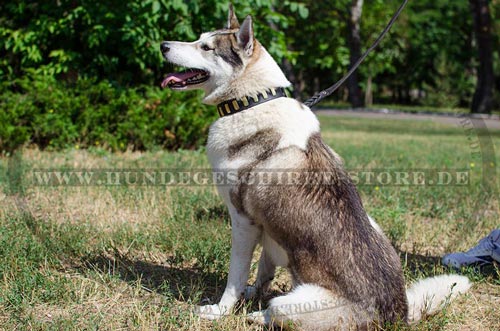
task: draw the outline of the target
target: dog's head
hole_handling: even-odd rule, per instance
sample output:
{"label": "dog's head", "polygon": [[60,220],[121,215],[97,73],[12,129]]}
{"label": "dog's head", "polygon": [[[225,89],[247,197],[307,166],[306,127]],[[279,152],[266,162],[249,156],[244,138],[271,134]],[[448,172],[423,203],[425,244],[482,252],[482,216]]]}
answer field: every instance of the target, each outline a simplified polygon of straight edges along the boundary
{"label": "dog's head", "polygon": [[[262,72],[253,74],[247,69],[262,59],[270,70],[278,70],[279,74],[275,72],[268,72],[268,74],[282,76],[284,80],[281,85],[267,86],[263,88],[286,86],[288,82],[277,65],[254,37],[252,17],[248,15],[240,26],[232,6],[230,4],[227,24],[224,29],[203,33],[197,41],[191,42],[165,41],[161,43],[160,49],[165,59],[173,64],[186,68],[185,70],[167,75],[161,85],[176,90],[202,89],[206,92],[205,103],[212,103],[219,102],[221,98],[234,97],[239,97],[262,87],[251,87],[257,83],[251,81],[253,76],[262,75]],[[247,91],[239,93],[236,85],[241,85],[246,78]],[[268,63],[269,59],[274,65]]]}

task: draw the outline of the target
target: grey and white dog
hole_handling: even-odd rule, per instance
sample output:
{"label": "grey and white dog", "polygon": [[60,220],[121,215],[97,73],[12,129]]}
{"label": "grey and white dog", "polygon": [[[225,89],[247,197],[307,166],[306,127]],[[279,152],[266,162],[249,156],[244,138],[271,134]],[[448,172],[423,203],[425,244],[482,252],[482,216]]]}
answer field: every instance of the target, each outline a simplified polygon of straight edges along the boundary
{"label": "grey and white dog", "polygon": [[[190,70],[167,75],[161,86],[177,90],[201,89],[205,91],[204,104],[219,105],[219,113],[223,115],[239,108],[246,108],[230,116],[223,116],[211,125],[207,147],[209,159],[214,169],[235,169],[239,177],[230,185],[219,185],[218,190],[229,210],[232,224],[232,243],[228,283],[219,304],[198,307],[198,312],[202,317],[216,319],[228,314],[242,296],[250,297],[267,289],[274,276],[276,266],[287,267],[292,276],[294,288],[290,293],[270,300],[268,309],[251,313],[250,319],[265,324],[294,324],[305,330],[324,330],[360,328],[369,328],[389,322],[413,323],[419,320],[422,313],[429,314],[439,310],[446,300],[468,290],[470,281],[464,276],[446,275],[421,280],[406,290],[399,256],[379,227],[367,214],[357,191],[343,167],[341,158],[322,141],[318,120],[308,107],[293,99],[284,96],[271,98],[248,108],[248,100],[266,99],[268,94],[291,85],[280,68],[262,45],[254,37],[252,19],[249,15],[240,25],[230,5],[227,28],[203,34],[194,42],[164,41],[160,47],[166,60]],[[250,173],[265,171],[271,172],[284,169],[293,172],[295,185],[250,184],[246,179]],[[251,261],[255,246],[260,243],[263,247],[258,268],[257,280],[253,286],[247,286]],[[311,183],[309,175],[318,172],[329,173],[329,183]]]}

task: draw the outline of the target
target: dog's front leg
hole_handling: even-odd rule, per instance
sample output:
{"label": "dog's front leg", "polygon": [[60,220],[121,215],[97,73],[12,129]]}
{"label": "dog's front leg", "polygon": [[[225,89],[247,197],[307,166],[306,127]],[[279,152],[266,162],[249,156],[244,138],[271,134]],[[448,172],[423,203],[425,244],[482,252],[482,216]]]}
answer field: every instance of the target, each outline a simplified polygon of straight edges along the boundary
{"label": "dog's front leg", "polygon": [[226,287],[222,297],[218,304],[198,307],[198,314],[203,318],[212,319],[216,319],[229,314],[236,303],[240,298],[244,292],[248,280],[251,261],[254,249],[261,235],[261,229],[244,216],[238,213],[234,208],[230,208],[230,213],[232,225],[232,240],[230,264],[228,279]]}

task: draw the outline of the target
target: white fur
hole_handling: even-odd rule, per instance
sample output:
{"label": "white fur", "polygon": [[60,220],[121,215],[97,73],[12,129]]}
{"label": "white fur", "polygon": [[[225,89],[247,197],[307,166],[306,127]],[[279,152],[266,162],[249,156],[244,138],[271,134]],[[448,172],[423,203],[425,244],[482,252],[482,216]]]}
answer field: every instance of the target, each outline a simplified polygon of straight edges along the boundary
{"label": "white fur", "polygon": [[262,248],[261,256],[259,260],[258,271],[255,283],[252,285],[246,287],[244,295],[245,299],[248,300],[255,298],[259,291],[266,292],[269,287],[272,280],[274,277],[276,266],[284,267],[288,267],[288,257],[286,251],[274,240],[265,232],[263,231],[261,240]]}
{"label": "white fur", "polygon": [[284,148],[293,145],[305,150],[308,139],[311,134],[319,132],[319,122],[310,109],[291,98],[279,98],[256,106],[235,115],[220,118],[211,125],[209,135],[207,146],[209,150],[209,158],[213,161],[213,157],[220,155],[227,154],[228,147],[238,140],[246,139],[261,130],[270,129],[276,130],[282,137],[278,148]]}
{"label": "white fur", "polygon": [[385,234],[383,232],[379,225],[375,222],[375,220],[368,215],[367,214],[370,223],[373,228],[379,233],[383,235]]}
{"label": "white fur", "polygon": [[198,314],[202,317],[208,319],[217,319],[230,313],[237,301],[244,293],[249,276],[250,265],[254,249],[260,238],[262,233],[260,228],[254,225],[245,217],[237,212],[236,210],[230,203],[228,206],[232,224],[231,239],[232,243],[231,248],[230,266],[226,288],[219,303],[214,305],[209,305],[198,307]]}
{"label": "white fur", "polygon": [[[319,122],[309,108],[301,106],[295,99],[280,98],[257,106],[253,108],[235,115],[221,118],[211,125],[207,146],[208,157],[213,169],[235,171],[255,160],[255,155],[241,155],[235,159],[230,159],[228,155],[228,149],[230,145],[239,140],[247,138],[259,131],[270,128],[274,129],[282,136],[278,148],[293,146],[305,150],[308,138],[312,134],[319,131]],[[247,287],[244,291],[244,296],[251,299],[261,287],[274,273],[275,266],[287,266],[288,258],[284,250],[273,240],[265,234],[262,238],[263,250],[263,255],[259,264],[259,271],[255,287]],[[300,163],[300,159],[283,160],[279,158],[272,158],[279,164],[267,164],[263,167],[282,169],[288,167],[293,169],[296,164]],[[229,194],[231,187],[223,185],[217,187],[220,195],[228,206],[232,206]],[[228,294],[217,307],[224,306],[227,310],[231,309],[228,303],[234,304],[236,300],[225,300],[226,297],[233,297]],[[248,272],[246,268],[240,268],[240,278],[245,277],[248,281]],[[247,245],[247,255],[251,255],[255,246]],[[227,286],[239,289],[240,282],[235,287],[229,278]],[[235,221],[232,213],[231,217],[234,233]],[[233,290],[230,290],[226,287],[225,293],[237,293]],[[217,308],[211,307],[206,309],[217,311]],[[231,265],[233,265],[233,254],[231,254]],[[247,264],[235,261],[234,264]],[[237,242],[233,241],[233,245]]]}
{"label": "white fur", "polygon": [[[299,325],[301,330],[330,330],[333,326],[337,326],[339,330],[351,330],[354,323],[361,323],[369,321],[375,316],[361,309],[352,303],[336,297],[329,291],[321,287],[311,284],[305,284],[299,286],[288,294],[272,299],[269,304],[269,308],[263,311],[255,312],[249,315],[249,320],[266,325],[274,324],[279,325],[286,325],[290,323]],[[443,275],[421,280],[410,287],[407,291],[409,307],[409,323],[417,323],[424,314],[430,315],[439,311],[459,294],[467,291],[472,286],[467,277],[455,275]],[[309,307],[317,307],[316,311],[308,308]]]}
{"label": "white fur", "polygon": [[254,95],[263,91],[263,88],[280,87],[287,87],[291,85],[275,61],[263,46],[260,46],[260,56],[257,62],[246,68],[244,74],[245,75],[244,80],[238,79],[237,74],[231,77],[226,77],[224,81],[219,82],[219,87],[204,97],[203,101],[207,104],[216,104],[222,101],[226,97],[225,92],[228,88],[229,85],[233,91],[234,91],[230,98],[241,98],[250,95]]}
{"label": "white fur", "polygon": [[[202,69],[208,72],[210,76],[208,81],[200,85],[187,86],[186,89],[203,89],[205,93],[204,103],[213,105],[231,98],[241,98],[248,95],[254,95],[268,88],[275,87],[286,87],[291,84],[287,79],[277,64],[263,46],[259,45],[260,49],[260,55],[258,59],[248,67],[244,66],[244,70],[245,80],[240,79],[242,72],[225,61],[221,58],[216,56],[209,51],[205,51],[200,47],[205,44],[213,48],[213,40],[216,33],[205,33],[200,36],[199,40],[192,42],[169,42],[170,51],[163,56],[170,62],[180,66]],[[243,59],[245,65],[252,59],[248,57]],[[231,95],[228,95],[228,91],[231,91]]]}
{"label": "white fur", "polygon": [[[255,160],[255,154],[241,155],[235,159],[229,159],[228,154],[228,148],[237,141],[245,139],[250,137],[259,131],[271,128],[282,136],[277,149],[292,146],[305,150],[308,139],[313,133],[319,132],[319,123],[316,117],[309,109],[293,99],[287,98],[279,98],[231,116],[223,117],[214,122],[210,128],[207,146],[208,157],[213,169],[228,170],[237,170]],[[273,163],[264,163],[260,166],[270,169],[282,169],[287,168],[292,169],[300,163],[301,159],[291,159],[283,160],[279,158],[272,158]],[[221,185],[218,189],[220,194],[227,204],[230,203],[229,193],[230,187]]]}
{"label": "white fur", "polygon": [[428,315],[436,313],[459,294],[464,293],[472,286],[468,278],[464,276],[454,275],[442,275],[434,277],[420,280],[411,286],[407,291],[407,296],[409,304],[409,322],[414,323],[419,321],[423,315],[427,314]]}
{"label": "white fur", "polygon": [[232,76],[235,73],[233,67],[222,59],[213,55],[210,51],[204,51],[201,49],[201,45],[206,44],[210,45],[212,35],[207,33],[208,34],[202,34],[199,40],[192,42],[181,42],[175,41],[169,42],[170,51],[163,55],[168,61],[177,65],[189,68],[196,68],[204,70],[209,73],[210,79],[201,85],[189,85],[185,88],[186,90],[195,89],[203,89],[206,95],[217,89],[218,86],[225,85],[225,79],[227,85],[227,78]]}
{"label": "white fur", "polygon": [[262,241],[263,250],[269,255],[270,259],[275,266],[284,267],[288,267],[288,257],[286,251],[274,240],[267,234],[263,232]]}
{"label": "white fur", "polygon": [[[218,32],[202,34],[199,40],[191,43],[177,42],[169,42],[169,51],[163,54],[168,61],[181,66],[203,69],[209,73],[210,79],[204,83],[187,87],[186,89],[200,88],[205,90],[204,103],[213,104],[230,99],[253,95],[271,88],[286,87],[290,84],[277,64],[260,44],[254,45],[251,27],[251,19],[247,17],[240,30],[235,30],[239,41],[247,39],[249,33],[252,44],[244,45],[243,68],[234,68],[211,52],[202,49],[203,44],[213,48],[213,39]],[[207,147],[209,159],[214,169],[237,171],[243,166],[255,160],[255,155],[241,155],[236,159],[229,159],[228,154],[228,147],[238,140],[247,138],[259,131],[268,128],[276,130],[282,136],[278,148],[296,146],[301,149],[305,149],[308,138],[312,133],[319,132],[319,122],[309,109],[293,99],[279,98],[257,106],[233,116],[221,118],[211,126]],[[244,291],[249,274],[250,261],[256,244],[261,238],[261,229],[235,210],[230,200],[228,186],[219,186],[218,190],[229,209],[232,223],[232,243],[228,283],[219,304],[199,307],[198,312],[204,318],[215,319],[229,313]],[[259,273],[257,285],[261,286],[273,274],[276,264],[283,265],[287,263],[286,253],[276,250],[278,244],[263,237],[264,250],[260,265],[264,268]],[[293,168],[294,160],[280,160],[279,167],[289,166]],[[252,53],[258,52],[258,57]]]}
{"label": "white fur", "polygon": [[351,330],[354,325],[369,321],[374,317],[351,302],[344,299],[335,297],[333,293],[319,286],[311,284],[304,284],[298,286],[288,294],[273,299],[269,302],[269,306],[266,310],[254,312],[248,316],[249,320],[260,324],[282,326],[287,326],[291,324],[297,326],[302,330],[312,331],[331,330],[336,326],[335,330]]}
{"label": "white fur", "polygon": [[[191,43],[169,42],[169,51],[164,54],[167,60],[181,66],[203,69],[211,76],[206,82],[185,88],[205,90],[204,103],[214,104],[234,98],[257,94],[270,88],[285,87],[291,85],[277,64],[261,45],[247,42],[244,49],[243,67],[235,68],[210,52],[202,49],[202,45],[212,46],[214,37],[218,32],[202,34],[199,40]],[[278,98],[231,116],[221,118],[211,125],[207,147],[209,159],[214,169],[236,171],[256,159],[251,150],[232,160],[228,155],[228,147],[240,140],[248,138],[259,131],[271,128],[281,136],[277,149],[293,146],[305,151],[308,138],[319,131],[319,122],[309,109],[295,100],[287,98]],[[213,319],[229,314],[237,301],[245,291],[252,255],[257,242],[261,240],[264,248],[259,263],[256,288],[267,285],[277,265],[288,265],[288,257],[280,246],[247,218],[237,212],[230,200],[228,186],[219,186],[218,190],[229,209],[232,225],[232,241],[229,276],[224,293],[218,304],[199,307],[198,312],[202,317]],[[340,330],[349,328],[349,322],[361,323],[372,319],[374,312],[367,312],[345,299],[336,297],[328,290],[313,284],[301,284],[293,289],[289,294],[272,299],[268,309],[250,315],[251,319],[261,323],[299,323],[304,330],[326,330],[338,325]],[[468,278],[459,276],[439,276],[419,281],[407,291],[410,308],[410,321],[415,322],[421,318],[422,313],[434,313],[460,292],[465,292],[470,286]],[[299,154],[290,152],[261,163],[260,167],[267,169],[293,169],[302,162]],[[241,30],[234,30],[239,40],[250,40],[242,33],[251,34],[251,20],[247,17]],[[369,217],[372,227],[382,234],[380,227]],[[299,309],[302,313],[292,310]],[[313,307],[321,308],[309,310]]]}

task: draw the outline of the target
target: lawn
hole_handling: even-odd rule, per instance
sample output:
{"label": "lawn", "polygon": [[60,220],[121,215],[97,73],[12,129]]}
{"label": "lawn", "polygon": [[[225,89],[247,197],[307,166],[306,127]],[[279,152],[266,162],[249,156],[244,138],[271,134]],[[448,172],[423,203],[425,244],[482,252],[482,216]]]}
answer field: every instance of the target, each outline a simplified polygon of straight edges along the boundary
{"label": "lawn", "polygon": [[[451,105],[448,107],[444,106],[436,107],[438,106],[418,105],[410,105],[390,104],[384,103],[386,104],[374,104],[370,106],[367,106],[367,109],[377,111],[382,111],[386,110],[398,112],[409,113],[438,114],[444,115],[463,114],[469,114],[471,110],[467,108],[458,107]],[[343,102],[338,102],[327,100],[321,102],[321,105],[317,108],[322,109],[337,109],[339,110],[352,109],[351,103]],[[492,115],[500,115],[500,109],[492,109]]]}
{"label": "lawn", "polygon": [[[53,152],[27,148],[13,157],[0,156],[0,330],[261,330],[258,326],[246,323],[244,312],[257,307],[260,303],[249,303],[241,306],[238,314],[215,322],[201,321],[190,312],[194,304],[218,302],[224,288],[229,263],[230,227],[227,213],[213,185],[100,185],[62,186],[38,185],[32,169],[149,169],[206,169],[208,165],[204,150],[172,152],[159,151],[112,154],[100,149]],[[346,167],[354,171],[371,169],[379,172],[447,170],[465,172],[469,181],[467,185],[386,185],[382,183],[360,183],[359,188],[365,207],[386,232],[399,252],[408,284],[422,277],[451,272],[440,265],[440,257],[447,252],[466,250],[500,224],[500,212],[497,194],[499,168],[492,151],[500,149],[500,132],[482,132],[468,129],[467,124],[452,126],[423,121],[357,119],[350,117],[321,117],[323,137],[344,159]],[[473,269],[463,270],[475,282],[470,292],[452,303],[440,313],[426,319],[416,326],[415,330],[497,330],[500,317],[500,271],[494,267],[479,272]],[[275,295],[291,288],[286,270],[279,270],[272,289]],[[257,269],[253,264],[252,277]]]}

